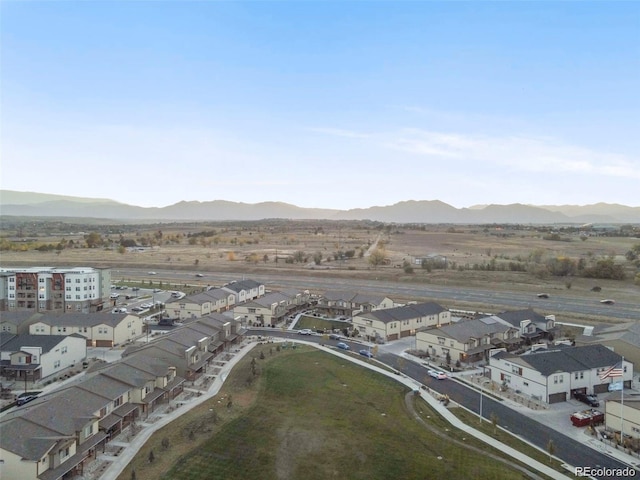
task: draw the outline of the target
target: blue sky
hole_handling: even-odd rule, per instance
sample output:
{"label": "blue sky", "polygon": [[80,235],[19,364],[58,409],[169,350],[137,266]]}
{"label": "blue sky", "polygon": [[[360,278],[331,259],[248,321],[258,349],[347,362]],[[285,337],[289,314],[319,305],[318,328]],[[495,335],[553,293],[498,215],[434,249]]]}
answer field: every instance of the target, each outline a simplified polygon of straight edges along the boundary
{"label": "blue sky", "polygon": [[63,1],[25,2],[5,0],[0,3],[1,73],[0,186],[4,189],[107,198],[142,206],[164,206],[183,200],[282,201],[305,207],[346,209],[391,204],[406,200],[441,200],[457,207],[494,203],[562,204],[619,203],[640,207],[640,2],[369,2]]}

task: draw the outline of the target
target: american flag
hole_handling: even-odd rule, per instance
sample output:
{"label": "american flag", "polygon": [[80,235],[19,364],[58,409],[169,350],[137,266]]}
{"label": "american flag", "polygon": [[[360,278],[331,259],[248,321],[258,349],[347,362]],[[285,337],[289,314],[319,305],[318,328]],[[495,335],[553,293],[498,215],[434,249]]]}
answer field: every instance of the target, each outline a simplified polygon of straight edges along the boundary
{"label": "american flag", "polygon": [[622,362],[618,362],[617,364],[613,366],[602,372],[599,376],[601,380],[604,380],[608,378],[618,377],[622,377],[624,372],[623,373]]}

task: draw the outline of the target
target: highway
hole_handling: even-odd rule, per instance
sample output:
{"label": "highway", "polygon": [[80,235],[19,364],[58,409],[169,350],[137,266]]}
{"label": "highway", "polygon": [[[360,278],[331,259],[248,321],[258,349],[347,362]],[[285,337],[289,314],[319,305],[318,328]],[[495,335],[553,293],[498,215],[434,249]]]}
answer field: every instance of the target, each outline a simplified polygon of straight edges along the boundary
{"label": "highway", "polygon": [[467,303],[486,305],[488,309],[499,307],[506,309],[521,309],[530,307],[561,316],[562,312],[622,320],[640,320],[640,299],[636,302],[617,301],[612,305],[605,305],[600,303],[601,296],[595,295],[587,299],[570,293],[555,293],[547,299],[537,298],[537,291],[527,292],[504,290],[502,286],[498,289],[463,288],[455,286],[399,283],[387,281],[348,279],[326,276],[320,271],[309,277],[292,275],[284,272],[280,275],[243,274],[202,272],[205,277],[197,278],[194,272],[175,270],[156,270],[156,276],[148,276],[146,272],[140,269],[113,269],[111,279],[115,282],[122,278],[140,279],[140,278],[198,285],[218,285],[247,277],[265,284],[269,288],[271,284],[286,288],[294,288],[320,291],[341,289],[363,293],[377,293],[392,298],[397,297],[420,299],[427,299],[445,304],[448,308],[455,309],[457,303]]}
{"label": "highway", "polygon": [[[552,440],[555,446],[555,455],[569,465],[582,467],[622,469],[628,466],[614,458],[608,456],[506,406],[488,395],[484,395],[482,413],[488,422],[494,412],[497,416],[500,426],[545,451],[549,440]],[[455,402],[478,414],[479,410],[480,395],[478,391],[455,380],[443,381],[428,377],[426,367],[390,353],[379,353],[376,359],[435,391],[447,395]],[[246,334],[267,336],[335,345],[337,340],[324,340],[319,336],[301,336],[296,333],[277,330],[251,329]],[[357,353],[362,348],[362,344],[341,339],[350,345],[352,351]],[[612,479],[617,477],[598,476],[602,479]]]}

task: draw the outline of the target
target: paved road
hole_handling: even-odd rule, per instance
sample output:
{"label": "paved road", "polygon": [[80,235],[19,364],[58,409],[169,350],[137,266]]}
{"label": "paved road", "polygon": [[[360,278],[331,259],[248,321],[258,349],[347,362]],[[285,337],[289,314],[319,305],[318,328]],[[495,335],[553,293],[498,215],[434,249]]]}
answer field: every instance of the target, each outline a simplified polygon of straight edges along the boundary
{"label": "paved road", "polygon": [[[488,422],[493,412],[498,416],[500,426],[508,430],[545,451],[549,440],[553,440],[556,450],[554,455],[570,465],[597,468],[625,468],[627,465],[553,429],[510,408],[486,395],[483,396],[483,416]],[[480,396],[478,391],[454,380],[440,381],[427,376],[427,369],[423,366],[391,353],[380,352],[376,359],[398,370],[419,383],[426,384],[432,389],[440,393],[449,395],[452,400],[477,414],[479,410]],[[318,343],[324,340],[319,336],[302,336],[297,333],[256,329],[248,331],[248,335],[267,335],[275,337],[309,341]],[[351,346],[351,350],[356,352],[364,347],[361,343],[345,341]],[[323,343],[334,346],[339,341],[329,340]],[[600,476],[595,478],[607,479],[616,477]]]}
{"label": "paved road", "polygon": [[[432,285],[396,283],[387,281],[329,278],[319,278],[320,272],[313,277],[296,276],[283,272],[282,275],[272,274],[267,275],[251,274],[250,278],[268,285],[276,284],[283,287],[317,290],[321,291],[339,289],[380,294],[391,297],[398,296],[407,298],[426,299],[449,303],[449,308],[455,308],[455,303],[468,303],[486,305],[490,308],[501,307],[505,309],[518,309],[531,307],[559,314],[563,312],[628,320],[640,320],[640,302],[628,302],[618,301],[613,305],[604,305],[600,303],[601,297],[597,296],[587,299],[568,292],[560,294],[554,294],[548,299],[537,299],[537,290],[531,293],[499,290]],[[112,279],[115,281],[121,278],[139,278],[163,280],[169,279],[176,283],[209,284],[218,285],[248,276],[240,273],[205,273],[203,278],[195,278],[195,273],[177,270],[157,270],[156,277],[149,277],[146,272],[140,269],[112,269]]]}

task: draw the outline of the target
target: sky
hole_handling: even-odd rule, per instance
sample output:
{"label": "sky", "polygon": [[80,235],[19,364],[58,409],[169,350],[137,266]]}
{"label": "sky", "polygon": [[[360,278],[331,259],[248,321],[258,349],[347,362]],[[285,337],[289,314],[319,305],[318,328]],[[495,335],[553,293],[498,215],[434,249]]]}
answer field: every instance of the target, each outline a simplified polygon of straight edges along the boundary
{"label": "sky", "polygon": [[110,199],[138,206],[166,206],[181,201],[285,202],[304,207],[346,209],[389,205],[408,200],[440,200],[459,208],[482,204],[586,205],[601,202],[640,206],[640,2],[328,1],[33,1],[1,0],[0,9],[0,183],[2,189]]}

